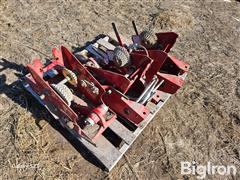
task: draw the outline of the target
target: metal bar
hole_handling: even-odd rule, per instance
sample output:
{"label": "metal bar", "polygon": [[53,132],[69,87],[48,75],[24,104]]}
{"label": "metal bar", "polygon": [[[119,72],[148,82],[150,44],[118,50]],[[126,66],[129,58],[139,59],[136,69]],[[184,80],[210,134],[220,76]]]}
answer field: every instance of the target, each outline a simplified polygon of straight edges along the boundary
{"label": "metal bar", "polygon": [[138,36],[139,34],[136,26],[135,21],[132,21],[132,24],[136,35]]}
{"label": "metal bar", "polygon": [[164,82],[164,80],[161,80],[158,84],[154,89],[153,92],[157,92],[156,91]]}
{"label": "metal bar", "polygon": [[143,104],[150,98],[152,93],[153,93],[154,90],[156,85],[157,85],[158,81],[155,81],[152,87],[148,90],[147,94],[144,95],[140,102],[142,104]]}
{"label": "metal bar", "polygon": [[156,78],[152,80],[147,86],[143,92],[139,97],[136,102],[138,102],[139,103],[149,90],[155,83],[158,79]]}
{"label": "metal bar", "polygon": [[142,102],[143,105],[146,101],[147,101],[151,99],[154,95],[157,89],[163,84],[164,80],[161,80],[155,87],[149,95],[150,95],[149,98],[145,98]]}
{"label": "metal bar", "polygon": [[71,78],[67,77],[65,78],[61,81],[58,83],[56,84],[64,84],[70,80],[70,79]]}
{"label": "metal bar", "polygon": [[119,45],[123,47],[123,44],[119,34],[115,25],[115,23],[112,23],[112,25],[113,29],[118,41]]}

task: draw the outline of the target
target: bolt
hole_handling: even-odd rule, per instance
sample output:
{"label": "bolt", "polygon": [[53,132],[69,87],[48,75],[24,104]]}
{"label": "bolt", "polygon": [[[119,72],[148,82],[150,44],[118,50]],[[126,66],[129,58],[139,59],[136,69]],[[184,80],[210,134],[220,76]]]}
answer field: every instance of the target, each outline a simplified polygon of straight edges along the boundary
{"label": "bolt", "polygon": [[125,108],[124,111],[125,114],[129,115],[130,114],[130,110],[127,108]]}
{"label": "bolt", "polygon": [[39,97],[43,100],[45,97],[45,95],[43,94]]}

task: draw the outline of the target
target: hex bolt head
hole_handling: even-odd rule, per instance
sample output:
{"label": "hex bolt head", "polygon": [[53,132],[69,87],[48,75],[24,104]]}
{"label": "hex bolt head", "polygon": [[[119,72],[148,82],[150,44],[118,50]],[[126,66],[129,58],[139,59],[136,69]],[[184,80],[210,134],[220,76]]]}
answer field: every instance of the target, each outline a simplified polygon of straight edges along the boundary
{"label": "hex bolt head", "polygon": [[107,94],[111,94],[112,92],[112,90],[107,90]]}
{"label": "hex bolt head", "polygon": [[43,95],[40,95],[40,98],[43,100],[45,98],[45,94],[41,94]]}

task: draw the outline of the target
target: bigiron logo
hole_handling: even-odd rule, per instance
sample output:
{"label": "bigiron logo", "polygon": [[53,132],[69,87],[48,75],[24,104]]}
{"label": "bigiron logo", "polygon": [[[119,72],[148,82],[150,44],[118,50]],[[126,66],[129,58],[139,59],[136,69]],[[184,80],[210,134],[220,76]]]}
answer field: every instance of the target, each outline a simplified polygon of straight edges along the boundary
{"label": "bigiron logo", "polygon": [[225,176],[232,175],[236,175],[237,171],[236,167],[233,165],[225,165],[227,166],[221,165],[214,165],[210,162],[207,162],[207,165],[200,165],[195,162],[196,161],[191,162],[183,161],[185,162],[181,162],[181,174],[184,175],[191,175],[189,174],[195,175],[199,179],[203,179],[207,176],[205,175],[218,175]]}

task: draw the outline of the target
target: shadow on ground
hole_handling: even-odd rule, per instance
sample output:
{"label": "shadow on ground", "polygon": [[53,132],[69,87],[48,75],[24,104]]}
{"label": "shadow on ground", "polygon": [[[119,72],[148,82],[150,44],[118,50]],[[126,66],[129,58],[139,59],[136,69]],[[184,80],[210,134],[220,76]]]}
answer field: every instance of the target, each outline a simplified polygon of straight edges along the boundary
{"label": "shadow on ground", "polygon": [[[41,106],[39,102],[35,99],[34,99],[30,93],[26,91],[22,84],[22,81],[24,81],[24,77],[28,72],[25,66],[17,64],[6,59],[2,58],[0,60],[0,73],[4,70],[9,69],[14,70],[16,71],[15,75],[20,79],[10,84],[7,84],[6,81],[7,78],[5,74],[0,75],[0,94],[4,94],[9,98],[15,103],[21,106],[21,107],[30,111],[35,120],[36,125],[41,129],[40,121],[43,119],[47,122],[65,138],[81,155],[83,158],[96,166],[104,170],[104,166],[99,162],[97,160],[77,139],[73,137],[71,133],[69,133],[66,129],[61,126],[59,122],[55,120],[45,108]],[[45,117],[40,117],[42,116],[37,113],[41,111],[43,111],[47,113],[47,118]]]}

